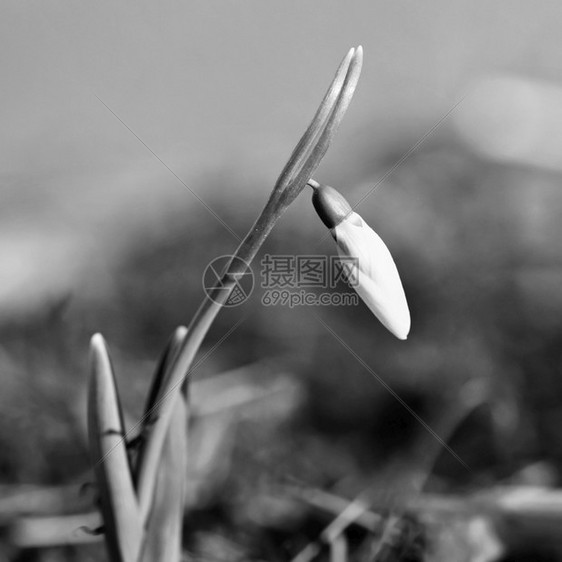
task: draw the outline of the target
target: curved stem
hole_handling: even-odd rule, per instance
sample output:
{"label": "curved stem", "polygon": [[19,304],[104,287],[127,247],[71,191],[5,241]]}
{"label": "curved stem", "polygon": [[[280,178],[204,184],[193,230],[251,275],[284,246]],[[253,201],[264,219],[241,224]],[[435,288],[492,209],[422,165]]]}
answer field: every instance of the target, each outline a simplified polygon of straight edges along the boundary
{"label": "curved stem", "polygon": [[137,492],[142,519],[146,523],[151,508],[158,465],[164,441],[181,385],[189,374],[192,363],[203,340],[219,311],[226,302],[240,275],[244,273],[281,215],[303,189],[324,155],[348,106],[356,86],[361,69],[362,51],[360,47],[350,50],[342,62],[310,125],[300,140],[280,175],[262,212],[234,254],[220,282],[202,302],[189,325],[187,334],[171,365],[166,371],[159,400],[149,413],[145,425],[154,423],[144,447],[141,457],[144,461],[139,464],[137,476]]}

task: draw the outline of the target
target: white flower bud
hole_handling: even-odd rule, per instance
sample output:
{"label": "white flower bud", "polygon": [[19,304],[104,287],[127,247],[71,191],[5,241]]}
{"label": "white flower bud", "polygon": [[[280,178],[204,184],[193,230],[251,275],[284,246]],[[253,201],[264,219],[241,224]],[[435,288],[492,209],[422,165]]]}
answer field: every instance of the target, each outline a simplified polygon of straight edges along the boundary
{"label": "white flower bud", "polygon": [[315,182],[308,182],[314,188],[313,203],[320,217],[330,230],[337,244],[339,256],[343,258],[356,258],[358,267],[353,267],[349,276],[350,283],[362,299],[385,327],[399,339],[405,340],[410,330],[410,313],[400,278],[394,261],[387,247],[382,240],[347,203],[341,194],[331,187],[320,185]]}

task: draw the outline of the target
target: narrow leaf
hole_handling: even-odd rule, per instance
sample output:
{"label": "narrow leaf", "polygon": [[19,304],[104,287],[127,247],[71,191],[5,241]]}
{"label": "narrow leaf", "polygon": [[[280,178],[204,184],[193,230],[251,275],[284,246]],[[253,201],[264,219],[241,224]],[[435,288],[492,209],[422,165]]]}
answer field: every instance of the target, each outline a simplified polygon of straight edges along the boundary
{"label": "narrow leaf", "polygon": [[310,144],[310,151],[300,157],[302,164],[295,175],[291,177],[290,184],[287,189],[291,192],[290,202],[299,194],[300,190],[312,176],[327,151],[348,108],[356,88],[361,72],[363,60],[363,50],[360,45],[353,52],[342,84],[332,108],[331,112],[319,130],[316,138]]}
{"label": "narrow leaf", "polygon": [[150,425],[154,412],[154,408],[162,397],[161,394],[164,387],[164,380],[166,373],[173,362],[187,334],[187,328],[184,326],[177,327],[169,341],[159,361],[153,377],[151,386],[145,408],[145,414],[143,420],[145,426]]}
{"label": "narrow leaf", "polygon": [[105,341],[100,334],[95,334],[91,341],[91,360],[92,370],[89,394],[88,415],[90,451],[99,490],[101,509],[104,525],[106,542],[112,562],[137,562],[143,540],[143,529],[134,488],[126,447],[124,426],[113,371]]}
{"label": "narrow leaf", "polygon": [[183,394],[175,403],[173,414],[164,445],[156,477],[154,495],[147,523],[144,551],[141,558],[142,562],[180,562],[181,558],[183,515],[184,510],[185,482],[187,470],[187,438],[186,434],[188,415],[186,398]]}
{"label": "narrow leaf", "polygon": [[310,124],[294,149],[289,160],[283,169],[277,181],[278,185],[289,183],[294,178],[295,172],[302,166],[303,162],[308,155],[313,146],[313,142],[323,126],[327,118],[333,110],[349,68],[350,62],[355,53],[355,48],[351,48],[348,52],[340,64],[332,81]]}
{"label": "narrow leaf", "polygon": [[[168,387],[167,380],[170,375],[171,368],[187,335],[187,329],[181,326],[176,329],[161,358],[155,373],[147,401],[143,434],[136,472],[137,491],[139,498],[139,504],[141,516],[144,524],[147,524],[153,502],[154,492],[158,482],[158,472],[161,459],[166,454],[147,456],[147,442],[152,441],[162,441],[166,447],[165,440],[169,439],[170,431],[167,426],[156,424],[158,413],[161,408],[161,402],[171,398],[164,393]],[[175,409],[186,410],[187,384],[185,380],[182,387],[182,400],[176,399],[176,403],[182,402],[181,406],[174,406],[174,419],[176,415]],[[185,445],[185,423],[180,422],[184,445]],[[153,427],[159,432],[156,436],[153,431]],[[175,436],[175,430],[171,431]]]}

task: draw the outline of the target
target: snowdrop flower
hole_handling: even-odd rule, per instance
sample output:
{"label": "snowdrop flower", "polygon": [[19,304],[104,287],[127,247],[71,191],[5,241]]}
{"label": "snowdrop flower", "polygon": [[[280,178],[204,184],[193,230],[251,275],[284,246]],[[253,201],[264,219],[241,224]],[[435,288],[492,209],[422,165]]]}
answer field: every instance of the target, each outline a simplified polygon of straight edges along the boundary
{"label": "snowdrop flower", "polygon": [[399,339],[405,340],[410,330],[410,314],[401,281],[394,261],[387,247],[381,239],[351,207],[342,195],[333,188],[311,180],[307,183],[313,188],[313,204],[320,218],[329,229],[337,244],[339,256],[343,259],[352,258],[357,259],[349,274],[349,281],[361,298],[385,327]]}

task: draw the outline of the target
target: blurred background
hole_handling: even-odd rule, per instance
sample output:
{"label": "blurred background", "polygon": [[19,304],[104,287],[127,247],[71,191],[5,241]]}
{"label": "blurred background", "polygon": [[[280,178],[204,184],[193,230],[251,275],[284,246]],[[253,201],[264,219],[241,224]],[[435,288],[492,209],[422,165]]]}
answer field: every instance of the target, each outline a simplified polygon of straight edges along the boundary
{"label": "blurred background", "polygon": [[[406,343],[392,338],[362,304],[355,307],[262,306],[259,282],[247,303],[222,312],[209,335],[193,379],[204,385],[192,395],[201,417],[195,431],[190,511],[204,514],[189,528],[187,549],[202,560],[291,560],[329,521],[329,513],[315,513],[271,490],[288,483],[349,499],[365,489],[388,509],[420,496],[419,475],[428,480],[424,490],[467,495],[508,483],[557,487],[562,469],[562,192],[562,68],[560,63],[562,8],[558,2],[382,1],[207,2],[3,2],[0,12],[0,367],[0,560],[102,560],[101,545],[49,546],[32,525],[34,516],[65,515],[93,509],[93,500],[76,492],[90,478],[85,427],[89,337],[101,331],[110,344],[124,404],[133,423],[140,416],[154,363],[176,325],[187,324],[203,297],[202,274],[212,258],[231,253],[257,216],[289,154],[309,122],[343,55],[360,43],[366,56],[356,97],[315,179],[338,188],[389,245],[401,273],[412,314],[412,330]],[[333,255],[336,251],[304,192],[280,221],[261,253]],[[497,551],[485,558],[474,544],[448,560],[560,560],[560,544],[513,544],[499,536]],[[412,415],[412,410],[453,449],[453,455]],[[30,517],[30,528],[13,529],[19,517]],[[363,545],[364,535],[352,536],[352,545]],[[261,255],[253,268],[258,281]]]}

